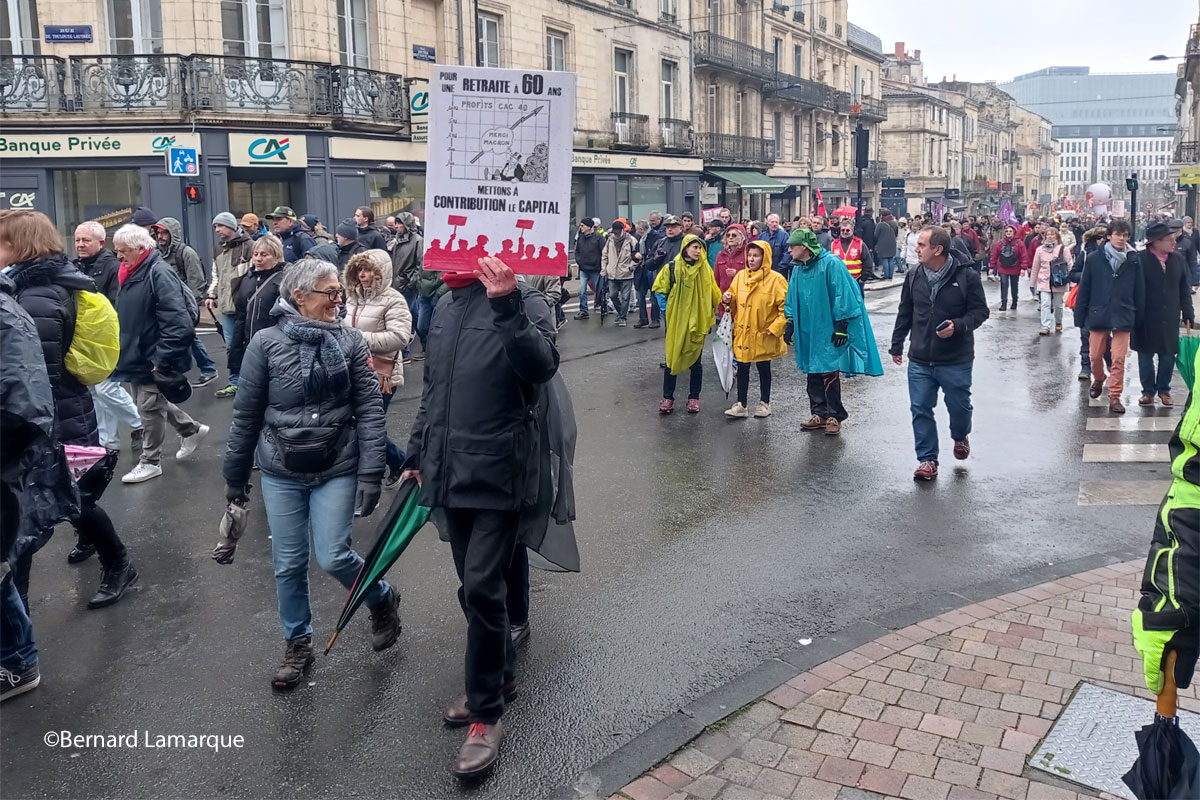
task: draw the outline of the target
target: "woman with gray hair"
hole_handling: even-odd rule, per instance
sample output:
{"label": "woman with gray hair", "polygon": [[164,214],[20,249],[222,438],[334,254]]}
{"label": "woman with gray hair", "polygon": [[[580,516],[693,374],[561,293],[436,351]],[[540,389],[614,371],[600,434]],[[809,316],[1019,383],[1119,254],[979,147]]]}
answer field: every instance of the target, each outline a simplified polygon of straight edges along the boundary
{"label": "woman with gray hair", "polygon": [[[350,589],[364,561],[350,545],[354,515],[369,516],[380,499],[386,437],[381,394],[375,372],[368,366],[369,348],[360,332],[339,322],[338,311],[345,298],[334,264],[303,257],[284,272],[271,314],[276,323],[252,338],[243,360],[223,471],[227,501],[245,503],[248,482],[255,460],[261,469],[261,489],[270,530],[279,609],[286,644],[284,660],[271,679],[276,690],[294,689],[314,659],[308,586],[309,534],[319,567]],[[398,614],[399,594],[381,579],[367,591],[366,602],[371,612],[373,650],[381,651],[394,645],[401,628]]]}

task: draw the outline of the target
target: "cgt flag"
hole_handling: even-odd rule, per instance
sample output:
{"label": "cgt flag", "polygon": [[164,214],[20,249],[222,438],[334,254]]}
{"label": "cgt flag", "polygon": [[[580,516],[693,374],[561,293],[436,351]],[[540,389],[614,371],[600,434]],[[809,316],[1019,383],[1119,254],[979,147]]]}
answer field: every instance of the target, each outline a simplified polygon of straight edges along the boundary
{"label": "cgt flag", "polygon": [[824,216],[828,216],[819,187],[816,187],[816,206],[814,210],[815,215]]}

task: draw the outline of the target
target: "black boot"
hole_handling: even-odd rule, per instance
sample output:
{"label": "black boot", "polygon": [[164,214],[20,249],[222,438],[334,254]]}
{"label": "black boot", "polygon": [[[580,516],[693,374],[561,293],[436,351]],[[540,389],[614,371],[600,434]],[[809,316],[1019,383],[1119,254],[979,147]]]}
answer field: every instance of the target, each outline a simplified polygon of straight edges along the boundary
{"label": "black boot", "polygon": [[272,679],[272,685],[274,689],[284,691],[292,690],[297,686],[303,677],[305,672],[315,659],[310,636],[287,640],[284,661],[277,669]]}
{"label": "black boot", "polygon": [[137,580],[138,574],[127,558],[113,567],[102,570],[102,582],[97,592],[88,603],[88,609],[96,609],[112,605],[120,600],[127,588]]}
{"label": "black boot", "polygon": [[390,588],[388,594],[383,603],[376,607],[370,609],[370,617],[372,625],[372,647],[377,652],[390,648],[396,641],[401,630],[401,624],[398,614],[399,594],[394,588]]}
{"label": "black boot", "polygon": [[96,547],[78,542],[68,555],[68,563],[73,564],[80,563],[86,560],[96,553]]}

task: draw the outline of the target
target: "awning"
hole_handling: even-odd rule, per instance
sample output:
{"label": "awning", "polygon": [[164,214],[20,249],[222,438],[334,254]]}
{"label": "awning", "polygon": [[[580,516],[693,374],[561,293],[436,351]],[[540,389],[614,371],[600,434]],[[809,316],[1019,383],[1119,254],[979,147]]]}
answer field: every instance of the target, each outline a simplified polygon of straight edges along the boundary
{"label": "awning", "polygon": [[740,169],[708,169],[705,174],[715,179],[736,185],[745,191],[772,194],[780,193],[789,188],[787,184],[757,171]]}

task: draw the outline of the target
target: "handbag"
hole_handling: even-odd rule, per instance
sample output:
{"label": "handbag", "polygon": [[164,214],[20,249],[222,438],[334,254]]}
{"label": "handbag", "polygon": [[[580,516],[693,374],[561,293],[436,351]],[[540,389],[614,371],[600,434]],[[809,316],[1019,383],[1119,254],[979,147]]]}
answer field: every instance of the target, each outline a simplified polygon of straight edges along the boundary
{"label": "handbag", "polygon": [[390,359],[379,356],[371,356],[368,360],[368,366],[375,371],[382,394],[392,394],[394,387],[392,382],[395,369],[396,359]]}
{"label": "handbag", "polygon": [[285,469],[297,473],[320,473],[332,467],[339,455],[346,431],[353,428],[349,425],[337,425],[333,426],[281,428],[267,428],[267,438],[275,444],[281,462]]}
{"label": "handbag", "polygon": [[1076,301],[1079,287],[1079,284],[1074,284],[1068,292],[1064,301],[1064,307],[1074,309],[1076,305]]}
{"label": "handbag", "polygon": [[1069,281],[1070,266],[1063,256],[1063,246],[1060,245],[1058,251],[1052,260],[1049,266],[1050,270],[1050,285],[1053,287],[1062,287],[1067,285]]}

